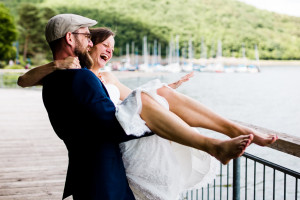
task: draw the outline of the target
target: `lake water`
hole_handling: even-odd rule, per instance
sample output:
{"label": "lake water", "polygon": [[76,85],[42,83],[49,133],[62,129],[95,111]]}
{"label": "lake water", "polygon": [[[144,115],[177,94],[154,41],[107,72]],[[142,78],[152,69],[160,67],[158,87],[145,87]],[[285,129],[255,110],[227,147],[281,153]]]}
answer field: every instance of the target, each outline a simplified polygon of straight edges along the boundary
{"label": "lake water", "polygon": [[[215,73],[195,72],[195,76],[181,86],[177,90],[191,97],[196,99],[216,112],[225,117],[249,123],[260,126],[280,132],[300,137],[300,66],[274,66],[272,67],[261,67],[262,72],[253,74],[247,73]],[[170,73],[165,75],[158,75],[151,77],[142,77],[121,79],[121,81],[131,88],[134,88],[152,79],[159,78],[164,82],[169,83],[176,81],[186,73]]]}
{"label": "lake water", "polygon": [[[216,112],[227,118],[249,123],[279,132],[300,137],[300,67],[294,66],[270,66],[262,68],[261,73],[212,73],[196,72],[194,77],[188,82],[183,84],[178,90],[183,93],[198,100]],[[267,148],[262,148],[252,144],[246,151],[250,153],[294,170],[300,172],[300,158],[294,157],[278,151]],[[127,84],[130,88],[134,88],[154,78],[159,78],[164,82],[170,83],[176,80],[185,73],[175,74],[171,73],[169,74],[146,78],[142,77],[126,79],[121,79],[123,83]],[[205,134],[210,135],[214,137],[223,138],[221,134],[201,129],[200,131]]]}

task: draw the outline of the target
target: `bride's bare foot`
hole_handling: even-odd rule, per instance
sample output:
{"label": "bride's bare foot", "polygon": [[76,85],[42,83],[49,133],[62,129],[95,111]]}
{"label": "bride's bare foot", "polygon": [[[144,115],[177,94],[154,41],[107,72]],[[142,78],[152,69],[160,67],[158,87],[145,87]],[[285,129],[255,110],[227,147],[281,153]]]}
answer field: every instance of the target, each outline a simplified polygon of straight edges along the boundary
{"label": "bride's bare foot", "polygon": [[216,152],[211,154],[223,164],[227,164],[230,160],[241,156],[244,152],[247,146],[249,146],[251,142],[253,139],[253,135],[251,134],[247,135],[243,135],[233,138],[229,140],[220,141],[216,146],[214,149],[214,152]]}
{"label": "bride's bare foot", "polygon": [[267,134],[261,133],[255,130],[249,129],[247,129],[247,134],[253,134],[254,137],[252,142],[258,145],[262,146],[266,146],[271,144],[275,142],[278,138],[278,136],[273,134]]}

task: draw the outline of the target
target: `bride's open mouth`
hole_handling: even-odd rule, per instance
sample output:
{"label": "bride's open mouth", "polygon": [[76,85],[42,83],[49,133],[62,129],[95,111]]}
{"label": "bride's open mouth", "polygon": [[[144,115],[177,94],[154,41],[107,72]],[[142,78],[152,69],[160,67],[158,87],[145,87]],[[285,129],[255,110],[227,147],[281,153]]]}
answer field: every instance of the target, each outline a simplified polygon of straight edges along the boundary
{"label": "bride's open mouth", "polygon": [[105,54],[101,54],[100,57],[102,59],[105,61],[107,61],[109,58],[109,56]]}

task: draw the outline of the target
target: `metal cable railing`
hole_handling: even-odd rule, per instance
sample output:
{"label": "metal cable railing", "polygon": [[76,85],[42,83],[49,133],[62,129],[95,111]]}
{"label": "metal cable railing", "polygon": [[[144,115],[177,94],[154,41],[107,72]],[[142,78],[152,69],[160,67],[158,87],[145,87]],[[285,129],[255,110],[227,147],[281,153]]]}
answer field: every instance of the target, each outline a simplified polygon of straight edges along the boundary
{"label": "metal cable railing", "polygon": [[[292,196],[294,196],[296,200],[299,198],[298,189],[298,181],[300,178],[300,173],[284,167],[279,165],[260,158],[256,156],[246,153],[244,153],[243,157],[245,157],[247,163],[248,159],[251,159],[254,163],[254,186],[253,199],[256,199],[257,194],[256,193],[256,186],[257,184],[256,179],[256,175],[257,163],[261,164],[263,167],[263,182],[262,180],[263,187],[262,196],[257,199],[261,199],[265,200],[266,198],[266,167],[271,168],[273,172],[272,180],[272,199],[276,199],[276,176],[280,173],[284,174],[283,175],[283,196],[278,198],[282,198],[285,200],[287,199],[287,175],[291,177],[295,180],[294,183],[294,194],[296,195],[289,195],[288,199],[292,199]],[[289,193],[293,191],[291,189],[292,183],[293,185],[291,178],[289,183],[290,189]],[[247,193],[245,193],[245,199],[247,199]],[[247,185],[247,183],[245,180],[245,185]],[[245,166],[247,169],[247,164]],[[247,173],[244,175],[247,176]]]}
{"label": "metal cable railing", "polygon": [[[208,185],[204,188],[197,190],[189,191],[182,195],[180,199],[183,200],[208,200],[212,199],[227,200],[233,199],[234,200],[241,200],[239,199],[252,200],[279,199],[281,200],[300,199],[299,186],[298,182],[300,178],[300,173],[263,159],[245,152],[242,157],[234,160],[225,166],[220,163],[220,172],[219,177],[215,179],[212,186]],[[257,175],[259,164],[262,167],[260,177]],[[244,162],[244,166],[240,167],[242,159]],[[226,180],[226,184],[222,185],[224,177]],[[267,174],[267,168],[271,169]],[[278,177],[281,172],[282,174],[281,178]],[[244,173],[241,173],[243,167]],[[219,194],[215,194],[217,190]],[[224,170],[227,173],[223,174]],[[231,171],[234,174],[230,174]],[[289,175],[289,181],[287,180]],[[283,188],[281,190],[277,188]]]}

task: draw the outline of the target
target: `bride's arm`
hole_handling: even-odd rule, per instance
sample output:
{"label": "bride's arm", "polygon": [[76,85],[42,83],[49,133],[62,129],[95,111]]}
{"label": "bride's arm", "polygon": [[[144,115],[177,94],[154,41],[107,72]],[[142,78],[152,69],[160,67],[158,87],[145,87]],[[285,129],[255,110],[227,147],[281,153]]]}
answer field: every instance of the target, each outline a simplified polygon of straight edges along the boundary
{"label": "bride's arm", "polygon": [[46,76],[54,71],[59,69],[63,69],[80,68],[80,66],[79,61],[77,57],[68,57],[64,60],[56,60],[47,64],[33,68],[24,74],[19,77],[18,80],[17,84],[22,87],[27,87],[39,85],[42,85],[42,79]]}
{"label": "bride's arm", "polygon": [[191,72],[182,77],[177,81],[173,83],[167,85],[170,87],[174,89],[179,88],[177,87],[181,86],[182,83],[187,81],[192,77],[194,76],[194,72]]}

